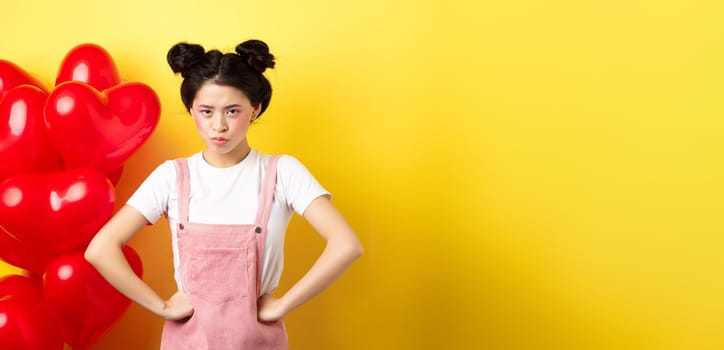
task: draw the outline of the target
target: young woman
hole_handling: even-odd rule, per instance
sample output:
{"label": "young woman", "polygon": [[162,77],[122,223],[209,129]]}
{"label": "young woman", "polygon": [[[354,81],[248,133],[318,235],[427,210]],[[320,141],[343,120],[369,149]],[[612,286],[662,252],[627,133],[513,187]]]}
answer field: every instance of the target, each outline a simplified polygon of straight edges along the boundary
{"label": "young woman", "polygon": [[[250,148],[247,138],[248,127],[260,117],[269,105],[272,89],[262,72],[274,66],[274,58],[264,41],[250,40],[237,45],[235,53],[222,53],[217,50],[206,51],[201,45],[178,43],[169,50],[167,59],[172,71],[182,75],[181,94],[182,102],[193,117],[199,134],[206,144],[203,150],[186,158],[166,161],[155,169],[125,204],[92,240],[85,254],[87,260],[116,288],[130,299],[166,320],[161,341],[161,349],[288,349],[287,338],[282,321],[285,316],[332,284],[362,253],[362,247],[354,232],[331,202],[329,194],[300,162],[291,156],[270,156]],[[171,230],[177,292],[166,301],[135,275],[123,256],[121,248],[147,224],[153,224],[162,216],[167,216]],[[327,242],[325,249],[307,273],[279,299],[270,294],[277,286],[282,270],[285,231],[293,212],[301,214]]]}

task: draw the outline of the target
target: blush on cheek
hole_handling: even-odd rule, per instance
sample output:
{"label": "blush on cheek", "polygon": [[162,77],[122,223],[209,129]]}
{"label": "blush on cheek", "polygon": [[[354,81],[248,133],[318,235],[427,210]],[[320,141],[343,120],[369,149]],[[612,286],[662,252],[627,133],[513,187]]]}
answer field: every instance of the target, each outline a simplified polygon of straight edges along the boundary
{"label": "blush on cheek", "polygon": [[195,125],[198,128],[196,129],[201,129],[202,127],[202,122],[199,117],[198,119],[196,116],[193,117]]}
{"label": "blush on cheek", "polygon": [[229,127],[233,130],[238,130],[247,128],[250,123],[250,116],[239,116],[241,117],[229,119],[228,121]]}

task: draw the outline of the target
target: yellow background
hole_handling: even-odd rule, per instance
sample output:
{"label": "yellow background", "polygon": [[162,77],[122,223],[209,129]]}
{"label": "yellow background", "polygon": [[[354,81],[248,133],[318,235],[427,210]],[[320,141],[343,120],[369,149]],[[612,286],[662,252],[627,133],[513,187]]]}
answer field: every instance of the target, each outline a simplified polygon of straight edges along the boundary
{"label": "yellow background", "polygon": [[[178,97],[179,81],[164,63],[168,47],[181,40],[227,50],[249,37],[266,40],[278,58],[278,68],[268,73],[275,90],[270,109],[250,134],[252,146],[268,153],[291,153],[303,161],[330,191],[365,245],[365,255],[336,285],[286,318],[292,349],[720,349],[724,347],[723,211],[724,207],[724,49],[724,3],[716,0],[502,1],[253,1],[4,1],[0,10],[0,55],[51,83],[66,52],[78,43],[94,42],[108,49],[125,79],[145,82],[157,90],[163,105],[162,121],[150,140],[129,160],[116,194],[122,203],[149,172],[165,159],[187,155],[202,147]],[[135,304],[93,349],[157,349],[162,322]],[[144,260],[146,280],[161,293],[172,293],[169,235],[164,220],[131,241]],[[283,290],[304,273],[324,245],[304,221],[295,216],[289,230]],[[15,271],[3,265],[0,275]]]}

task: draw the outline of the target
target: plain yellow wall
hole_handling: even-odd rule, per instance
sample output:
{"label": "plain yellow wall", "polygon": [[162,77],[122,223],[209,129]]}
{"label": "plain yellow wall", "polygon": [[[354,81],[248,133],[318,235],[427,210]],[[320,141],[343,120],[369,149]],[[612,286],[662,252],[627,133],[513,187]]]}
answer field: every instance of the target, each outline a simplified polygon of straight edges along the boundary
{"label": "plain yellow wall", "polygon": [[[158,92],[163,106],[162,120],[152,137],[128,162],[116,194],[123,202],[150,171],[163,160],[192,153],[202,146],[178,98],[179,81],[165,64],[166,49],[180,40],[228,50],[249,37],[268,41],[279,66],[269,74],[275,90],[270,109],[250,134],[252,145],[265,152],[292,154],[302,160],[331,192],[366,246],[366,254],[336,285],[289,316],[287,323],[292,349],[721,349],[724,345],[724,279],[724,225],[721,220],[724,207],[724,49],[724,2],[711,0],[640,1],[388,1],[146,1],[101,2],[89,1],[4,1],[0,10],[0,55],[51,83],[66,51],[78,44],[89,41],[105,47],[114,57],[124,79],[146,82]],[[135,304],[94,349],[157,349],[162,322]],[[141,233],[131,244],[142,255],[147,281],[161,293],[172,293],[169,237],[165,221]],[[288,232],[286,270],[280,290],[285,290],[310,266],[324,244],[301,218],[295,217]],[[15,271],[3,265],[0,275]]]}

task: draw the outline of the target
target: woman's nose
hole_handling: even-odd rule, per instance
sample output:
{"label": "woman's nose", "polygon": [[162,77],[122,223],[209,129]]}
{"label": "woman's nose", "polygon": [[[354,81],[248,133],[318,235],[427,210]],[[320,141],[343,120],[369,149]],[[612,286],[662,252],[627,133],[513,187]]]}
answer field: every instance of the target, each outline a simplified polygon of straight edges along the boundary
{"label": "woman's nose", "polygon": [[214,131],[221,132],[225,131],[229,128],[228,127],[223,117],[221,116],[216,116],[213,120],[213,122],[212,127]]}

